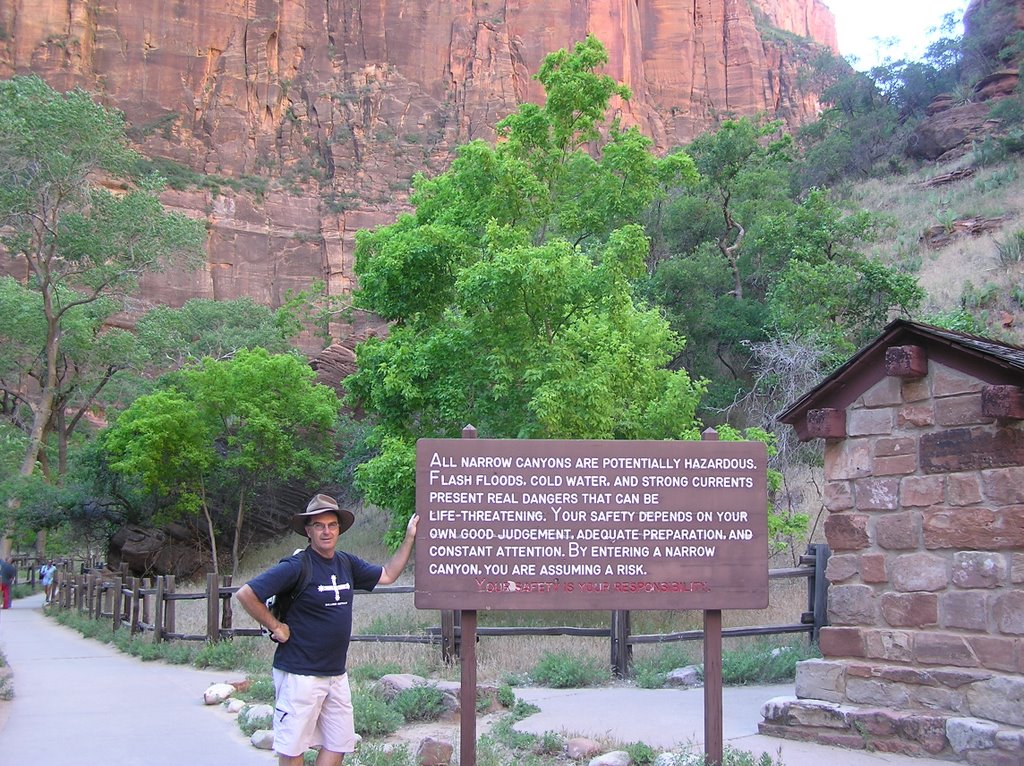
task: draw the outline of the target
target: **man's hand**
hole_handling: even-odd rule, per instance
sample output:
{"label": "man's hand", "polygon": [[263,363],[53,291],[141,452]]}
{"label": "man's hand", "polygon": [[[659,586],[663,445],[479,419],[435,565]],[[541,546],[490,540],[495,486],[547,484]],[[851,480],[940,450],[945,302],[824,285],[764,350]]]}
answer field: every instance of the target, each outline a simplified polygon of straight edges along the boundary
{"label": "man's hand", "polygon": [[278,643],[284,643],[288,641],[290,637],[290,627],[285,623],[279,623],[277,628],[270,633],[271,640]]}

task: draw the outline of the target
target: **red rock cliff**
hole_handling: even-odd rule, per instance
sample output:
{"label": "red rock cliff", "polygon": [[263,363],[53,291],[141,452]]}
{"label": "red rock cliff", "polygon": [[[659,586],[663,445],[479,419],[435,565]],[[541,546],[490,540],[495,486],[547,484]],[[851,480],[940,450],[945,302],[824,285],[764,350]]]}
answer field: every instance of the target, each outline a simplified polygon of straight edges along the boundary
{"label": "red rock cliff", "polygon": [[272,182],[264,196],[239,191],[167,193],[167,203],[211,221],[207,269],[149,279],[144,295],[149,301],[179,304],[191,296],[230,298],[245,295],[276,306],[287,290],[307,286],[313,278],[325,277],[333,294],[351,290],[353,232],[390,220],[401,206],[413,172],[443,170],[454,146],[472,138],[493,136],[492,125],[522,102],[543,97],[532,76],[544,55],[595,33],[610,51],[607,72],[633,89],[632,101],[615,105],[626,123],[637,125],[663,149],[694,137],[721,116],[766,112],[796,125],[813,116],[818,95],[801,87],[798,75],[810,56],[807,47],[768,29],[774,27],[836,50],[834,19],[820,0],[251,0],[0,0],[0,77],[33,71],[58,88],[82,86],[125,113],[143,153],[175,160],[197,171],[237,180],[258,177]]}

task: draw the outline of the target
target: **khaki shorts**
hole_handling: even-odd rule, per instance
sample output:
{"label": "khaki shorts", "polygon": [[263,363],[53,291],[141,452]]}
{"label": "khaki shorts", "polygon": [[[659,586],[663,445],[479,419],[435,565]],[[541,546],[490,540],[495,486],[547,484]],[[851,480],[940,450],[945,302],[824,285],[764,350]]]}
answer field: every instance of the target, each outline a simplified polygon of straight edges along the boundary
{"label": "khaki shorts", "polygon": [[336,753],[353,753],[356,745],[350,687],[347,675],[321,677],[288,673],[274,668],[273,675],[276,696],[274,722],[274,749],[279,755],[292,757],[304,754],[310,747],[319,746]]}

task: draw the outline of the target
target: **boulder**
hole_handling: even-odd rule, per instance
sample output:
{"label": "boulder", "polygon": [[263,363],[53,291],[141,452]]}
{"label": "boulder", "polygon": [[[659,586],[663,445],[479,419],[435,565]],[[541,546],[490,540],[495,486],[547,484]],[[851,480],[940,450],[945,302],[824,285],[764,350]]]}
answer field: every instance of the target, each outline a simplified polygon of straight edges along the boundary
{"label": "boulder", "polygon": [[208,687],[203,694],[204,704],[209,705],[221,704],[233,694],[237,691],[234,686],[228,683],[217,683]]}
{"label": "boulder", "polygon": [[905,153],[912,158],[926,160],[935,160],[955,149],[969,146],[971,142],[985,134],[986,130],[995,126],[988,120],[990,105],[979,103],[970,103],[952,107],[924,119],[913,132],[907,142]]}

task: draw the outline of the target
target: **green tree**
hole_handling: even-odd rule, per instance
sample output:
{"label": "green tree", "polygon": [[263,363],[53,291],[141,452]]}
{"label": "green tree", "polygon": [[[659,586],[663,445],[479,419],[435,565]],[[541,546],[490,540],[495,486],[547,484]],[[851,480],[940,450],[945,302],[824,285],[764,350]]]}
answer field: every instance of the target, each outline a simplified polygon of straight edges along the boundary
{"label": "green tree", "polygon": [[344,382],[354,404],[375,416],[377,455],[357,469],[357,482],[369,501],[393,511],[397,532],[414,509],[411,478],[417,437],[455,437],[469,421],[491,438],[680,438],[694,433],[694,413],[704,385],[665,366],[682,344],[656,312],[635,302],[632,282],[644,275],[650,245],[639,222],[653,201],[697,178],[690,158],[682,152],[658,159],[639,132],[601,123],[612,95],[627,96],[629,91],[593,71],[607,61],[602,45],[592,36],[574,48],[547,56],[537,76],[548,94],[543,106],[527,104],[498,124],[499,143],[492,147],[478,141],[461,147],[450,170],[434,179],[416,178],[412,200],[416,212],[357,238],[356,269],[361,284],[355,302],[393,322],[388,338],[368,340],[358,348],[359,371]]}
{"label": "green tree", "polygon": [[[206,359],[169,377],[166,386],[133,402],[100,437],[110,468],[142,492],[169,499],[168,511],[202,515],[207,525],[214,571],[219,571],[218,534],[232,530],[232,574],[237,573],[245,517],[254,489],[267,480],[283,481],[324,471],[332,458],[331,437],[340,406],[333,390],[315,382],[315,374],[304,360],[293,354],[272,355],[262,349],[240,350],[229,360]],[[217,508],[217,497],[231,498],[229,508]]]}
{"label": "green tree", "polygon": [[786,167],[790,161],[791,138],[788,133],[776,138],[780,125],[776,122],[762,123],[743,118],[738,120],[726,120],[716,132],[701,134],[688,148],[701,175],[700,191],[708,202],[717,208],[721,218],[716,244],[732,276],[732,296],[738,299],[743,299],[745,282],[740,263],[743,241],[755,214],[748,202],[768,199],[773,190],[784,199],[788,198],[788,177]]}
{"label": "green tree", "polygon": [[[68,470],[68,450],[71,439],[92,408],[102,403],[102,395],[121,372],[140,363],[139,351],[131,332],[107,326],[105,321],[114,311],[111,300],[101,299],[72,306],[63,316],[56,365],[56,386],[50,420],[45,433],[55,435],[57,443],[57,465],[52,467],[46,449],[40,449],[37,455],[38,465],[47,481],[59,482]],[[31,433],[33,397],[43,384],[48,373],[44,351],[47,337],[47,324],[40,294],[9,277],[0,277],[0,315],[10,319],[0,327],[0,392],[3,398],[2,414],[28,437]],[[58,291],[64,303],[73,301],[74,297]]]}
{"label": "green tree", "polygon": [[[130,184],[129,172],[136,155],[128,148],[123,117],[98,105],[82,90],[59,94],[36,77],[17,77],[0,83],[0,249],[8,262],[5,270],[38,296],[41,333],[33,322],[40,361],[34,374],[39,388],[25,388],[18,393],[31,412],[28,443],[20,469],[22,475],[32,474],[72,387],[81,387],[81,381],[68,374],[68,345],[77,334],[68,325],[87,312],[112,314],[142,273],[156,270],[177,255],[199,255],[203,242],[202,224],[163,210],[154,183]],[[124,194],[113,194],[98,183],[104,178],[129,181],[129,189]]]}
{"label": "green tree", "polygon": [[774,328],[787,336],[816,339],[841,357],[845,357],[880,331],[894,311],[909,316],[920,304],[925,295],[914,277],[861,254],[861,248],[876,239],[889,223],[886,218],[863,211],[844,215],[824,190],[814,190],[794,210],[766,221],[758,236],[756,248],[768,288],[768,301]]}
{"label": "green tree", "polygon": [[286,353],[298,328],[293,315],[283,309],[276,310],[256,304],[250,297],[230,300],[191,299],[179,308],[158,305],[136,321],[135,332],[148,357],[147,361],[161,371],[178,369],[207,357],[214,359],[229,359],[241,349],[263,348],[272,354]]}

